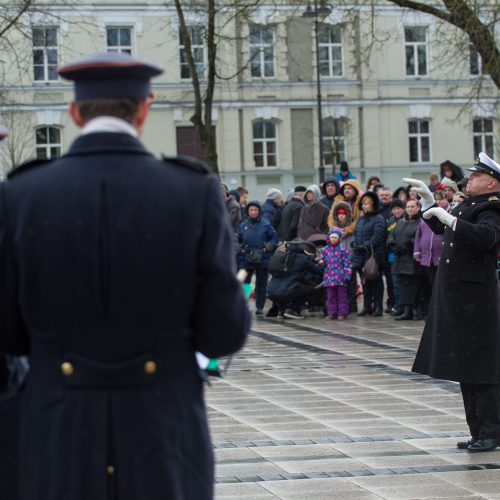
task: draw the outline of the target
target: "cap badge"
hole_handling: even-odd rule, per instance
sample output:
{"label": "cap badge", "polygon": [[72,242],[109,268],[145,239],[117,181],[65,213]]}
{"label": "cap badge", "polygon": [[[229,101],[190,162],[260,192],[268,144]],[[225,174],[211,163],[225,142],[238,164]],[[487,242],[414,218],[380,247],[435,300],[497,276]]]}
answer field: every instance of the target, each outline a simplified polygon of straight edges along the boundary
{"label": "cap badge", "polygon": [[499,198],[496,196],[492,196],[488,198],[488,201],[499,201]]}

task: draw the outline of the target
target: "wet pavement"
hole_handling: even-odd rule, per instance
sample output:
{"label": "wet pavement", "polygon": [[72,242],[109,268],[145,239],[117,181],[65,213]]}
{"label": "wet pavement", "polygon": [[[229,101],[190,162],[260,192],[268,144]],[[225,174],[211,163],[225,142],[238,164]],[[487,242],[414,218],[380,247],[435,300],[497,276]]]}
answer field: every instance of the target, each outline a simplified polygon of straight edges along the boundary
{"label": "wet pavement", "polygon": [[455,383],[430,379],[410,371],[423,327],[423,321],[395,321],[388,315],[381,318],[351,317],[346,321],[333,321],[319,316],[296,320],[255,319],[247,345],[232,362],[227,378],[216,381],[207,391],[207,401],[217,463],[216,474],[216,499],[395,499],[467,498],[500,499],[500,448],[493,452],[473,454],[456,448],[456,441],[468,438],[459,386]]}

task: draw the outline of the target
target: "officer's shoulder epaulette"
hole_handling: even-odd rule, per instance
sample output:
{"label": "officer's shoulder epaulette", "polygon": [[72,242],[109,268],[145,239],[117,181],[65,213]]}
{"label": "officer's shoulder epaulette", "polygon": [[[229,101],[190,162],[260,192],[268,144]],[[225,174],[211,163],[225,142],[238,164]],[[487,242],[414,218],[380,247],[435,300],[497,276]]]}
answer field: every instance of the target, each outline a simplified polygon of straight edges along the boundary
{"label": "officer's shoulder epaulette", "polygon": [[189,168],[200,173],[207,174],[213,172],[207,163],[192,157],[183,155],[177,156],[168,156],[162,155],[162,160],[168,163],[174,163],[174,164]]}
{"label": "officer's shoulder epaulette", "polygon": [[7,175],[7,179],[11,179],[31,170],[35,168],[44,166],[54,161],[51,159],[35,159],[20,165],[11,171]]}

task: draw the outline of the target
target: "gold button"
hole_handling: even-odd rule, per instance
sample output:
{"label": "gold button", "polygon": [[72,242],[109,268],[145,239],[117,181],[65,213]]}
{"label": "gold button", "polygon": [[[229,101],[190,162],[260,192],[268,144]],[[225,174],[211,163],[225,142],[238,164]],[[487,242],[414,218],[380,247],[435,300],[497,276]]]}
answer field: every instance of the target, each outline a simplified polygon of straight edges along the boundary
{"label": "gold button", "polygon": [[462,211],[460,211],[458,215],[461,215],[462,213]]}
{"label": "gold button", "polygon": [[110,465],[106,467],[106,471],[109,475],[113,475],[114,473],[114,467],[111,465]]}
{"label": "gold button", "polygon": [[60,367],[62,374],[66,376],[71,376],[74,372],[74,368],[72,364],[68,362],[63,362]]}
{"label": "gold button", "polygon": [[446,259],[446,263],[449,264],[450,263],[450,259]]}
{"label": "gold button", "polygon": [[144,370],[146,374],[154,374],[157,370],[157,366],[155,362],[153,361],[146,361],[144,365]]}
{"label": "gold button", "polygon": [[444,241],[443,240],[442,245],[444,245]]}
{"label": "gold button", "polygon": [[453,242],[451,242],[449,246],[452,247],[454,246]]}
{"label": "gold button", "polygon": [[472,202],[471,205],[475,205],[475,202]]}

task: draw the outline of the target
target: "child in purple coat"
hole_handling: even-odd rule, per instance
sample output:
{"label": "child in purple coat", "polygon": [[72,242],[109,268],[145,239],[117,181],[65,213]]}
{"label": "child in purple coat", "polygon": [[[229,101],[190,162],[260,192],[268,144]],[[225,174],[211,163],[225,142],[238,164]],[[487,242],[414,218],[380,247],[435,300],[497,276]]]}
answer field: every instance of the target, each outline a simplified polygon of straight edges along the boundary
{"label": "child in purple coat", "polygon": [[324,268],[323,280],[326,293],[326,307],[327,313],[330,319],[346,319],[349,313],[349,307],[347,287],[347,282],[350,280],[352,272],[351,265],[351,258],[348,250],[340,244],[342,237],[342,230],[337,227],[332,227],[327,234],[327,243],[321,251]]}

